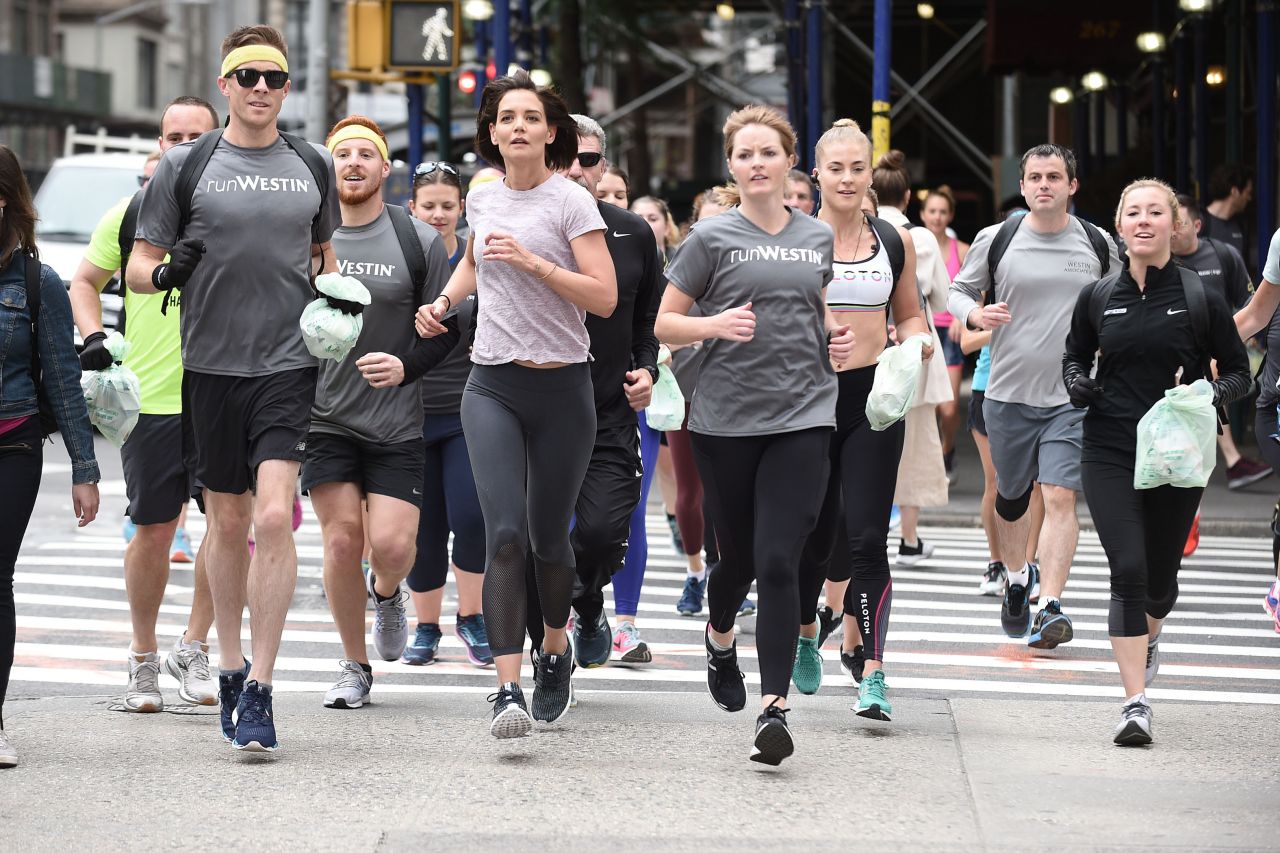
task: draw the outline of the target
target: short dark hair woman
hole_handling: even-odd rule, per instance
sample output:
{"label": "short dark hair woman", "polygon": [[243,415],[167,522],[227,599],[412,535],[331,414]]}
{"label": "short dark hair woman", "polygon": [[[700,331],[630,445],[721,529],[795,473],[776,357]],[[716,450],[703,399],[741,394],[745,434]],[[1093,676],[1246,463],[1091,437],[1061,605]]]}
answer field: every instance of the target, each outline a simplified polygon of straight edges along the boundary
{"label": "short dark hair woman", "polygon": [[[13,661],[16,625],[13,583],[16,560],[40,488],[44,435],[39,412],[39,391],[47,399],[73,463],[73,506],[81,528],[94,520],[99,507],[98,472],[87,409],[79,385],[80,367],[74,345],[70,300],[60,277],[48,266],[40,264],[34,238],[35,211],[29,186],[14,152],[0,144],[0,485],[0,629],[0,713]],[[38,265],[39,319],[34,324],[26,286],[28,265]],[[3,729],[3,718],[0,714],[0,768],[17,765],[17,753]],[[36,352],[42,371],[35,370]]]}
{"label": "short dark hair woman", "polygon": [[[576,567],[569,536],[571,518],[595,442],[596,422],[584,313],[608,317],[617,305],[617,285],[596,200],[582,187],[560,175],[578,155],[578,129],[562,99],[550,89],[534,85],[524,71],[486,85],[477,119],[476,147],[483,158],[504,168],[505,178],[472,188],[467,199],[471,232],[466,251],[441,296],[417,315],[421,335],[440,334],[444,314],[475,291],[481,304],[472,354],[473,367],[462,398],[461,415],[484,519],[487,554],[482,608],[499,681],[490,731],[500,739],[528,734],[534,719],[554,723],[570,705],[573,657],[566,631]],[[526,564],[531,554],[545,629],[543,647],[537,651],[531,714],[518,682],[527,620]]]}

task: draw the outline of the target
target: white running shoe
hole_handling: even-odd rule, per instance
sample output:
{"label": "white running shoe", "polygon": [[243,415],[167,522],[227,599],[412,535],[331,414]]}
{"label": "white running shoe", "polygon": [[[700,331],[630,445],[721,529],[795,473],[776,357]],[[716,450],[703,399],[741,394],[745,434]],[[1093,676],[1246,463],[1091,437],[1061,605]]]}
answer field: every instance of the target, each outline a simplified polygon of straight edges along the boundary
{"label": "white running shoe", "polygon": [[217,681],[209,669],[208,646],[197,641],[185,645],[180,636],[164,660],[164,671],[179,682],[179,696],[189,704],[212,706],[218,703]]}
{"label": "white running shoe", "polygon": [[16,749],[3,729],[0,729],[0,768],[13,767],[18,764],[18,755]]}
{"label": "white running shoe", "polygon": [[372,676],[364,671],[358,662],[344,659],[340,664],[342,672],[337,682],[325,695],[323,703],[326,708],[357,709],[370,702],[370,693],[372,682]]}
{"label": "white running shoe", "polygon": [[409,637],[409,631],[405,606],[408,596],[399,585],[392,597],[380,601],[374,589],[375,579],[372,570],[366,577],[366,584],[369,598],[374,604],[374,626],[372,634],[374,648],[381,659],[388,661],[398,661],[406,649]]}
{"label": "white running shoe", "polygon": [[164,704],[158,682],[160,670],[160,662],[157,652],[149,652],[145,654],[138,654],[131,651],[129,657],[130,678],[123,699],[125,709],[132,712],[149,713],[163,711]]}

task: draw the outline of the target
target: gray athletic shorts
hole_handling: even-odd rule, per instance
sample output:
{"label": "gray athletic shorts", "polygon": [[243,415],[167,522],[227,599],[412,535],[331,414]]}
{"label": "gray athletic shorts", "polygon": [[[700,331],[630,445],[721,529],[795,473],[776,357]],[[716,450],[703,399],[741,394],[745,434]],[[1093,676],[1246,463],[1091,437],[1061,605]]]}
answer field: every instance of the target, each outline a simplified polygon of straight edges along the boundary
{"label": "gray athletic shorts", "polygon": [[983,400],[983,414],[987,429],[992,460],[997,473],[997,487],[1000,495],[1010,500],[1020,498],[1035,482],[1068,488],[1077,491],[1081,490],[1081,461],[1083,409],[1077,409],[1068,403],[1057,407],[1041,407],[997,401],[987,397]]}

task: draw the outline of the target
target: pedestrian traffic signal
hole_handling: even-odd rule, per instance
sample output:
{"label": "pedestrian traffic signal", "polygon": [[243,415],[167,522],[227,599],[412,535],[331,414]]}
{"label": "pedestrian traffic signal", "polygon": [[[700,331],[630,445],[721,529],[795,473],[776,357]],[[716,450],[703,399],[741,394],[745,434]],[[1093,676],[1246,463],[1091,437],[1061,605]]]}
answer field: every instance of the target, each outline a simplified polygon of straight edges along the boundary
{"label": "pedestrian traffic signal", "polygon": [[458,0],[443,2],[427,0],[387,0],[384,33],[388,68],[393,70],[427,72],[449,72],[458,67],[461,26]]}

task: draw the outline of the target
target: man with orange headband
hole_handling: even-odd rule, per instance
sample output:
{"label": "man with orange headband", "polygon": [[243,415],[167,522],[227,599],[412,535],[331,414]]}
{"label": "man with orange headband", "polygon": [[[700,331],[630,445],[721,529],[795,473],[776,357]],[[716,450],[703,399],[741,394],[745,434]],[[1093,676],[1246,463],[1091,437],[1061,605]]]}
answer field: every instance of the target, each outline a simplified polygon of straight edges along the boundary
{"label": "man with orange headband", "polygon": [[[363,282],[373,299],[363,312],[363,329],[353,351],[342,362],[322,362],[302,475],[302,487],[310,494],[324,537],[324,581],[327,599],[344,648],[339,679],[324,697],[324,707],[354,709],[368,702],[373,679],[364,637],[366,601],[372,598],[376,609],[372,644],[382,660],[399,660],[409,636],[402,585],[414,563],[424,476],[423,412],[417,379],[454,349],[460,337],[456,321],[447,318],[448,333],[432,339],[418,339],[412,322],[418,306],[434,301],[450,279],[449,255],[437,231],[399,207],[384,204],[381,189],[391,167],[385,137],[375,122],[359,115],[338,121],[326,141],[337,171],[342,223],[332,237],[340,271]],[[361,558],[366,541],[361,502],[367,503],[371,572],[361,577]]]}
{"label": "man with orange headband", "polygon": [[[297,560],[290,522],[300,463],[304,459],[317,378],[316,359],[307,352],[298,324],[303,309],[313,298],[311,275],[338,269],[329,239],[341,220],[336,182],[329,150],[277,131],[277,117],[290,88],[286,44],[278,31],[266,25],[239,28],[223,41],[219,89],[228,101],[229,125],[165,153],[144,199],[126,283],[134,292],[182,291],[182,319],[184,449],[203,488],[209,525],[205,543],[220,653],[219,699],[223,737],[239,749],[269,752],[278,747],[270,686],[283,627],[296,582]],[[253,664],[242,656],[241,624],[246,600],[250,610]],[[246,540],[252,522],[257,547],[250,558]]]}

